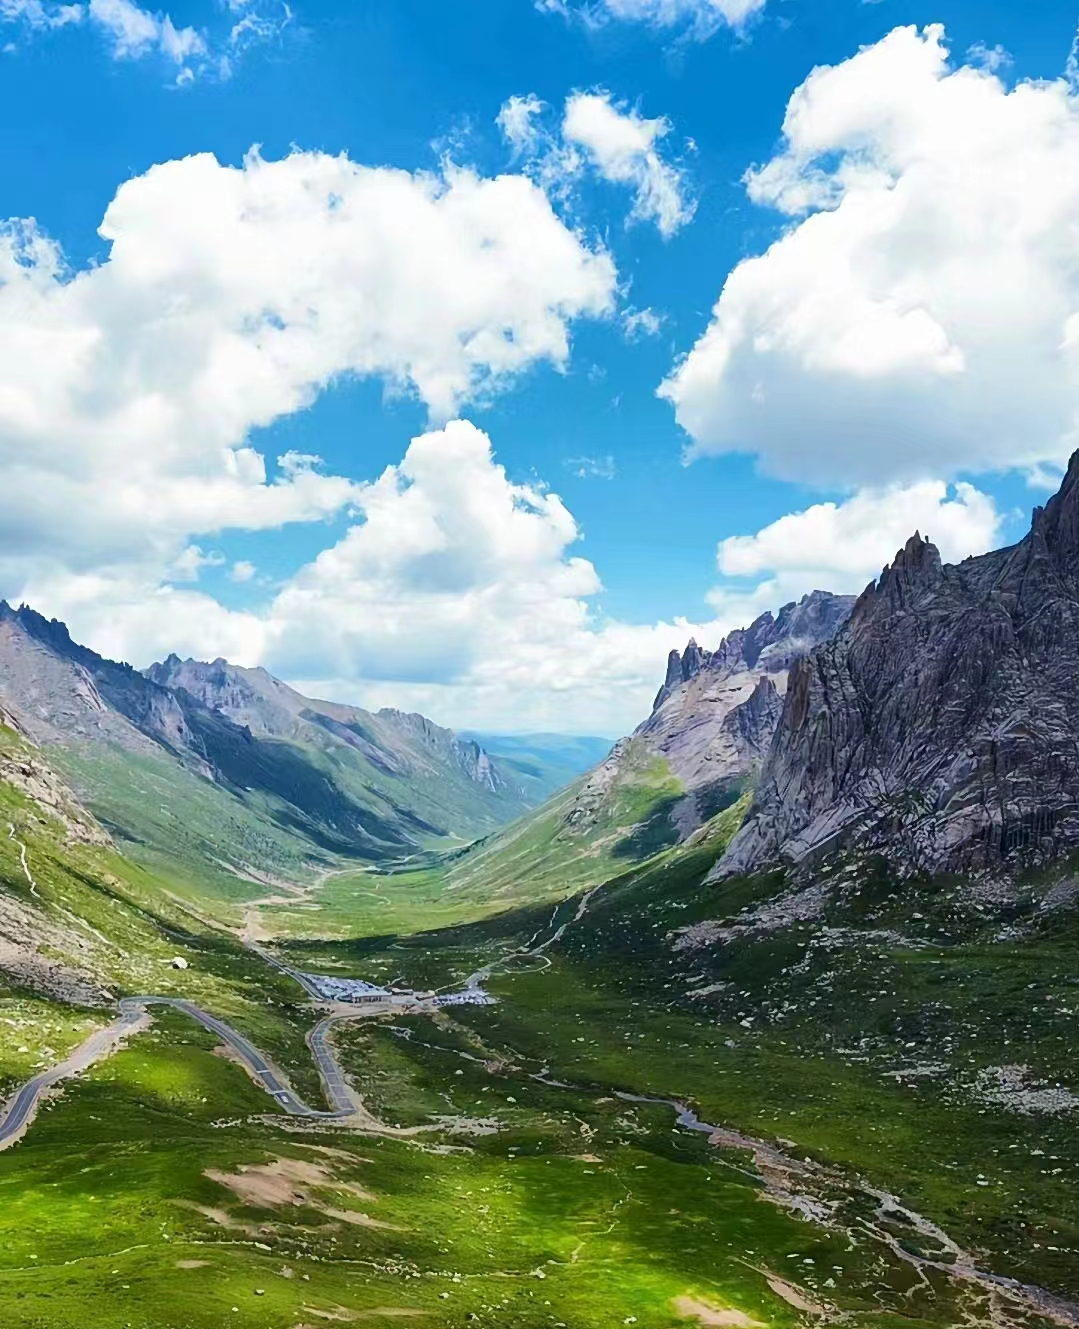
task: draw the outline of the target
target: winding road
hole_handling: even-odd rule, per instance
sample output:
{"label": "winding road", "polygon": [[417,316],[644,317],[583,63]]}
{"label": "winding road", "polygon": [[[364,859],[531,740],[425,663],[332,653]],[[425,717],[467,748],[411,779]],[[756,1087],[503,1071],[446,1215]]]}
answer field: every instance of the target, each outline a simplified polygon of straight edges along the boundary
{"label": "winding road", "polygon": [[44,1094],[57,1084],[80,1073],[115,1050],[126,1037],[146,1027],[149,1007],[167,1006],[187,1016],[220,1038],[286,1114],[310,1119],[333,1120],[354,1116],[356,1108],[344,1075],[326,1038],[334,1017],[325,1018],[309,1035],[308,1042],[333,1109],[328,1111],[310,1107],[291,1088],[259,1049],[230,1025],[187,1000],[162,996],[126,997],[120,1001],[120,1018],[105,1028],[97,1031],[67,1058],[29,1081],[5,1105],[0,1122],[0,1150],[18,1140],[30,1123]]}
{"label": "winding road", "polygon": [[[78,1074],[117,1049],[127,1037],[149,1026],[149,1007],[166,1006],[186,1015],[222,1040],[282,1111],[294,1117],[323,1120],[351,1119],[373,1123],[351,1090],[329,1042],[330,1028],[341,1019],[354,1018],[356,1013],[327,1015],[308,1033],[307,1042],[319,1072],[330,1110],[314,1109],[304,1102],[257,1047],[230,1025],[185,999],[161,996],[139,996],[120,999],[118,1020],[94,1033],[65,1060],[28,1081],[0,1110],[0,1151],[18,1141],[29,1126],[45,1093],[60,1082]],[[900,1259],[916,1267],[922,1275],[929,1269],[977,1284],[987,1291],[1004,1291],[1039,1314],[1064,1325],[1079,1329],[1079,1306],[1040,1288],[982,1270],[942,1229],[906,1206],[895,1196],[858,1179],[860,1189],[879,1204],[878,1216],[902,1215],[918,1233],[931,1237],[943,1248],[950,1262],[939,1261],[911,1251],[886,1231],[878,1233]],[[677,1099],[613,1091],[614,1097],[627,1103],[666,1106],[675,1112],[678,1125],[688,1131],[705,1134],[714,1145],[751,1151],[762,1174],[762,1161],[781,1171],[827,1171],[807,1158],[801,1165],[769,1143],[702,1121],[690,1106]],[[586,914],[594,889],[580,897],[575,916],[560,925],[545,942],[537,944],[539,932],[523,947],[468,977],[465,992],[476,990],[496,969],[510,961],[542,955]],[[315,983],[252,940],[245,937],[247,947],[274,968],[291,978],[316,1000],[322,1000]],[[552,1087],[579,1092],[595,1091],[563,1082],[542,1071],[529,1077]],[[458,1048],[455,1054],[471,1061],[482,1060]],[[23,848],[23,869],[34,886]],[[561,905],[555,907],[549,926],[553,927]],[[393,1030],[411,1039],[411,1030]],[[422,1127],[401,1132],[410,1135]],[[12,826],[11,839],[18,843]]]}

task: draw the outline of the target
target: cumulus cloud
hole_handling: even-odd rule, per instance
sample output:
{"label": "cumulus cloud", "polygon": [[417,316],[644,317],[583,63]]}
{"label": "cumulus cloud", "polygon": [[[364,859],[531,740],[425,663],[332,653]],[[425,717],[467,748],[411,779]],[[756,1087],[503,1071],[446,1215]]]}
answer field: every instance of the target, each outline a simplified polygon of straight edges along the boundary
{"label": "cumulus cloud", "polygon": [[856,594],[875,578],[916,529],[938,546],[945,562],[957,562],[996,546],[1003,520],[992,498],[966,482],[950,487],[941,481],[923,481],[908,485],[861,491],[842,502],[821,503],[783,517],[751,535],[732,536],[719,543],[717,565],[726,580],[708,597],[721,618],[753,618],[757,613],[795,599],[815,588]]}
{"label": "cumulus cloud", "polygon": [[[565,364],[573,319],[607,314],[618,278],[606,252],[591,249],[557,218],[541,188],[522,175],[485,179],[463,169],[430,176],[358,165],[345,157],[298,152],[274,163],[253,155],[237,169],[204,155],[161,165],[121,186],[100,227],[111,252],[100,264],[72,272],[58,247],[33,222],[12,222],[0,229],[0,594],[30,599],[54,612],[81,607],[116,647],[123,605],[142,604],[141,623],[164,613],[161,585],[200,570],[189,549],[227,529],[261,530],[333,517],[354,503],[363,486],[323,471],[317,457],[288,453],[273,464],[250,445],[251,432],[308,406],[322,390],[346,375],[380,376],[393,391],[417,395],[435,416],[450,415],[463,400],[488,397],[538,361]],[[172,596],[163,625],[197,624],[195,591],[185,600]],[[228,642],[261,640],[248,620],[229,620]],[[227,620],[208,609],[207,632]]]}
{"label": "cumulus cloud", "polygon": [[608,91],[570,94],[557,130],[543,123],[546,104],[533,94],[508,98],[496,120],[513,154],[544,188],[565,198],[589,172],[608,182],[628,187],[634,196],[629,221],[652,221],[667,239],[692,219],[696,208],[686,171],[663,155],[659,146],[673,128],[665,116],[650,120],[628,105],[616,104]]}
{"label": "cumulus cloud", "polygon": [[[288,579],[260,609],[229,610],[204,591],[89,570],[42,581],[38,607],[65,618],[79,637],[105,653],[142,664],[173,649],[210,659],[222,654],[242,664],[263,664],[311,692],[365,704],[413,707],[459,726],[541,726],[616,733],[637,723],[651,701],[668,652],[694,634],[716,640],[724,625],[675,621],[639,625],[605,619],[593,605],[602,583],[593,564],[573,552],[581,531],[562,499],[539,483],[514,483],[494,458],[487,434],[459,419],[414,439],[402,460],[372,482],[355,485],[350,504],[355,516],[344,535]],[[197,572],[209,556],[196,548],[182,555],[185,573]]]}
{"label": "cumulus cloud", "polygon": [[589,604],[602,587],[595,566],[572,552],[581,532],[560,497],[538,484],[515,484],[493,457],[489,437],[469,422],[460,420],[413,440],[402,462],[365,489],[357,502],[363,517],[340,541],[299,572],[276,598],[268,614],[266,650],[271,666],[320,690],[380,703],[414,705],[463,724],[541,724],[615,731],[638,720],[650,701],[667,652],[695,630],[687,622],[635,626],[602,619]]}
{"label": "cumulus cloud", "polygon": [[1059,462],[1076,443],[1076,387],[1079,376],[1079,269],[1074,260],[1075,219],[1079,214],[1079,103],[1066,81],[1021,83],[1010,90],[985,64],[951,67],[942,27],[901,28],[837,66],[816,69],[788,103],[781,152],[746,177],[750,198],[792,219],[767,253],[740,263],[727,278],[707,330],[661,388],[692,440],[690,453],[754,452],[772,474],[811,482],[873,485],[925,476]]}
{"label": "cumulus cloud", "polygon": [[721,27],[740,29],[752,18],[763,11],[768,0],[583,0],[582,4],[571,0],[536,0],[536,6],[541,12],[556,13],[568,18],[576,18],[592,28],[614,21],[640,22],[657,29],[680,28],[701,41],[710,37]]}
{"label": "cumulus cloud", "polygon": [[226,78],[232,73],[235,59],[245,50],[278,37],[293,18],[288,5],[271,0],[227,0],[227,11],[239,17],[219,33],[177,25],[168,13],[147,10],[131,0],[78,0],[74,3],[57,3],[53,0],[0,0],[0,22],[19,25],[30,34],[80,23],[105,35],[114,60],[138,60],[157,55],[176,72],[176,82],[183,86],[202,76]]}
{"label": "cumulus cloud", "polygon": [[562,130],[565,142],[581,149],[592,166],[604,180],[630,186],[634,194],[633,219],[653,221],[664,236],[669,237],[692,219],[695,211],[684,172],[661,158],[657,144],[669,134],[671,126],[666,118],[646,119],[633,109],[620,109],[614,105],[609,93],[577,93],[567,100]]}
{"label": "cumulus cloud", "polygon": [[[231,611],[197,586],[155,583],[130,571],[88,568],[41,582],[40,607],[67,619],[78,635],[103,652],[142,664],[169,651],[266,666],[310,693],[363,704],[415,708],[458,727],[547,728],[616,734],[630,730],[647,713],[669,651],[691,637],[715,645],[727,631],[817,586],[858,591],[917,527],[938,541],[946,557],[955,559],[993,544],[1000,520],[991,500],[971,487],[928,483],[856,495],[842,504],[821,504],[773,523],[755,534],[727,539],[718,547],[721,582],[698,621],[633,622],[609,618],[600,609],[601,580],[595,565],[577,552],[581,529],[562,499],[538,481],[515,482],[495,459],[488,435],[463,419],[414,438],[401,461],[371,481],[352,486],[347,530],[255,607]],[[220,554],[191,543],[177,557],[173,583],[220,562]],[[229,572],[234,581],[254,576],[253,566],[239,562]],[[576,465],[609,460],[579,457]],[[316,475],[306,464],[296,474]]]}

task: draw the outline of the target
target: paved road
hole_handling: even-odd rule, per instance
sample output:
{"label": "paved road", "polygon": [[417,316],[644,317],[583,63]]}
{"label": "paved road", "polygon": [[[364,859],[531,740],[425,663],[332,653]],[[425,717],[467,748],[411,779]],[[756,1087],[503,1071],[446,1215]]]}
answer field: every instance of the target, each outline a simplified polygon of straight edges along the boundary
{"label": "paved road", "polygon": [[[0,1150],[20,1136],[30,1122],[44,1093],[56,1084],[80,1073],[113,1051],[126,1035],[138,1029],[152,1006],[168,1006],[188,1016],[221,1039],[233,1051],[284,1113],[309,1119],[336,1120],[356,1116],[362,1111],[350,1090],[343,1071],[329,1043],[329,1031],[336,1022],[352,1015],[329,1015],[308,1034],[307,1043],[321,1077],[330,1110],[314,1109],[297,1096],[258,1048],[230,1025],[185,999],[160,996],[136,996],[120,1000],[120,1019],[92,1036],[62,1062],[27,1082],[0,1110]],[[246,947],[267,963],[294,981],[317,1002],[325,1002],[315,982],[252,940],[245,941]]]}
{"label": "paved road", "polygon": [[[167,1005],[192,1018],[218,1037],[233,1050],[264,1088],[288,1114],[302,1117],[326,1119],[352,1115],[354,1108],[343,1073],[325,1039],[325,1030],[332,1020],[325,1020],[310,1034],[308,1042],[326,1085],[329,1100],[334,1104],[334,1111],[325,1111],[311,1108],[290,1089],[260,1050],[231,1026],[184,999],[160,997],[124,998],[120,1003],[123,1014],[155,1005]],[[321,1031],[322,1036],[316,1046],[316,1037]]]}
{"label": "paved road", "polygon": [[326,1120],[340,1119],[354,1115],[356,1109],[342,1071],[327,1041],[331,1018],[322,1021],[309,1036],[309,1045],[325,1085],[328,1100],[334,1107],[329,1111],[313,1109],[295,1094],[258,1048],[231,1026],[188,1001],[177,998],[146,996],[125,998],[120,1001],[120,1019],[94,1034],[64,1061],[37,1076],[22,1087],[0,1112],[0,1149],[18,1137],[29,1123],[44,1093],[56,1084],[85,1070],[112,1051],[125,1035],[137,1029],[151,1006],[169,1006],[199,1023],[230,1047],[281,1109],[293,1116]]}
{"label": "paved road", "polygon": [[307,975],[291,967],[257,942],[246,938],[243,943],[245,947],[269,965],[293,980],[318,1003],[325,1000],[316,983]]}
{"label": "paved road", "polygon": [[138,1026],[143,1018],[143,1009],[134,1009],[123,1011],[119,1021],[95,1033],[63,1062],[43,1072],[23,1086],[7,1104],[0,1119],[0,1148],[19,1135],[33,1115],[41,1096],[54,1085],[86,1069],[111,1051],[124,1035]]}

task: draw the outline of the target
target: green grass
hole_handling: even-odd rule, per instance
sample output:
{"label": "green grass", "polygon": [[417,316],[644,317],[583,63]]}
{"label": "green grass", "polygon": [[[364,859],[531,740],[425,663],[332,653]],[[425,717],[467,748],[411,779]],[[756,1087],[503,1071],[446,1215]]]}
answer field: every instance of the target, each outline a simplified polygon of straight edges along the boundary
{"label": "green grass", "polygon": [[271,887],[242,873],[258,874],[299,884],[310,884],[322,872],[339,865],[340,856],[312,843],[307,837],[277,820],[264,800],[251,797],[243,801],[165,756],[143,756],[101,745],[55,749],[49,758],[70,778],[91,808],[114,835],[128,859],[141,865],[169,888],[209,908],[233,905],[266,895]]}
{"label": "green grass", "polygon": [[[321,1089],[303,1038],[316,1019],[298,986],[246,951],[234,937],[190,912],[180,898],[170,898],[156,877],[109,849],[64,842],[60,829],[9,786],[0,784],[0,890],[37,914],[52,940],[45,948],[44,959],[88,980],[104,994],[94,1007],[74,1006],[18,986],[10,976],[0,993],[0,1083],[18,1080],[52,1048],[57,1062],[94,1027],[108,1021],[108,996],[167,995],[186,997],[234,1024],[279,1061],[300,1091],[317,1101]],[[8,823],[15,826],[35,882],[35,896],[23,871],[18,846],[6,834]],[[172,968],[176,957],[188,962],[184,972]]]}
{"label": "green grass", "polygon": [[[153,1030],[61,1092],[17,1147],[0,1153],[0,1299],[4,1329],[297,1329],[336,1315],[392,1323],[384,1312],[414,1310],[432,1327],[686,1329],[675,1301],[695,1297],[783,1329],[801,1318],[767,1283],[768,1272],[798,1284],[855,1325],[954,1325],[986,1313],[975,1294],[934,1273],[924,1282],[865,1226],[872,1210],[857,1178],[891,1190],[942,1226],[994,1271],[1079,1297],[1079,1146],[1070,1116],[1017,1115],[979,1095],[979,1075],[995,1066],[1022,1062],[1035,1076],[1079,1090],[1075,907],[1046,910],[1054,879],[1032,880],[1010,900],[985,905],[958,881],[896,883],[872,864],[832,884],[816,909],[763,932],[745,926],[783,887],[775,876],[708,885],[705,877],[743,812],[730,807],[687,847],[664,847],[669,777],[647,764],[597,814],[608,832],[593,856],[553,812],[430,874],[337,877],[325,885],[320,913],[276,916],[299,931],[287,950],[301,966],[424,987],[451,985],[491,962],[497,1006],[354,1024],[338,1032],[339,1051],[370,1110],[391,1126],[427,1129],[407,1138],[267,1121],[271,1102],[201,1029],[172,1011],[155,1011]],[[0,889],[60,929],[56,961],[77,966],[112,993],[182,994],[236,1024],[288,1071],[298,1091],[317,1102],[320,1087],[303,1039],[316,1016],[295,987],[147,869],[108,850],[71,845],[23,797],[0,787],[0,828],[15,823],[38,887],[32,894],[13,843],[0,834]],[[837,1172],[815,1184],[836,1208],[832,1229],[766,1202],[750,1161],[677,1126],[670,1108],[621,1101],[618,1091],[690,1100],[704,1120],[774,1141]],[[10,986],[0,992],[0,1084],[10,1087],[108,1016]],[[234,1174],[284,1157],[326,1169],[285,1204],[247,1199],[206,1173]],[[695,951],[676,947],[686,928],[716,920],[734,930]],[[527,962],[519,952],[566,923],[563,941]],[[947,1068],[928,1076],[906,1074],[932,1061]]]}
{"label": "green grass", "polygon": [[[1048,914],[1041,904],[1062,873],[1029,883],[1011,900],[988,907],[959,880],[896,883],[867,864],[854,887],[836,883],[818,916],[686,952],[673,947],[682,930],[707,919],[734,922],[776,895],[782,884],[776,877],[705,884],[718,847],[716,840],[661,855],[599,890],[585,915],[548,954],[549,968],[510,966],[487,985],[501,999],[496,1007],[454,1009],[455,1035],[412,1029],[412,1041],[371,1029],[356,1033],[349,1055],[363,1089],[392,1119],[411,1123],[455,1112],[514,1118],[502,1096],[476,1092],[487,1073],[457,1054],[463,1049],[501,1067],[521,1104],[521,1081],[541,1069],[600,1094],[612,1088],[689,1099],[706,1120],[763,1138],[794,1141],[793,1150],[889,1189],[942,1226],[997,1272],[1079,1298],[1079,1150],[1071,1113],[1018,1112],[986,1097],[979,1078],[998,1066],[1027,1065],[1033,1081],[1079,1093],[1079,1058],[1073,1033],[1079,998],[1074,956],[1079,927],[1074,906]],[[425,987],[447,985],[574,916],[575,900],[556,909],[526,908],[430,934],[294,946],[307,963]],[[423,1045],[442,1042],[450,1049],[437,1054]]]}
{"label": "green grass", "polygon": [[64,1059],[76,1047],[107,1022],[107,1016],[100,1012],[78,1011],[67,1005],[32,996],[0,982],[0,1099],[44,1069]]}
{"label": "green grass", "polygon": [[326,881],[303,908],[285,905],[265,910],[264,917],[274,931],[293,938],[331,938],[428,932],[488,918],[515,908],[554,904],[664,850],[676,837],[667,813],[683,791],[664,761],[639,746],[628,747],[612,786],[586,816],[581,810],[582,781],[576,782],[533,813],[469,849],[416,871],[344,873]]}
{"label": "green grass", "polygon": [[[377,1311],[424,1311],[427,1325],[594,1329],[634,1319],[646,1329],[670,1329],[687,1323],[673,1311],[674,1299],[691,1295],[777,1326],[794,1325],[798,1315],[769,1289],[760,1269],[771,1268],[806,1285],[834,1281],[827,1293],[859,1322],[884,1325],[922,1310],[956,1315],[953,1299],[905,1298],[911,1279],[887,1253],[850,1249],[846,1240],[803,1225],[759,1198],[758,1186],[691,1137],[673,1135],[663,1115],[575,1099],[560,1110],[540,1086],[518,1088],[520,1106],[500,1136],[454,1139],[448,1152],[417,1141],[357,1139],[344,1131],[289,1134],[247,1119],[265,1103],[238,1070],[201,1049],[170,1016],[147,1036],[64,1094],[18,1149],[0,1154],[0,1304],[10,1329],[220,1329],[284,1329],[319,1321],[317,1312],[384,1319]],[[206,1172],[231,1174],[282,1157],[321,1165],[327,1173],[299,1203],[248,1202]],[[367,1214],[383,1227],[358,1226],[328,1216],[327,1209]]]}
{"label": "green grass", "polygon": [[[501,1005],[457,1014],[497,1055],[545,1066],[567,1080],[690,1099],[708,1121],[796,1143],[796,1149],[891,1189],[983,1256],[994,1270],[1076,1296],[1079,1292],[1079,1148],[1071,1115],[1017,1114],[978,1096],[978,1073],[998,1065],[1023,1064],[1048,1082],[1079,1090],[1079,1064],[1073,1034],[1079,991],[1074,973],[1075,913],[1046,921],[1022,940],[999,939],[999,922],[959,903],[956,883],[882,884],[880,909],[868,908],[865,895],[835,902],[822,920],[684,955],[671,949],[672,932],[699,919],[735,914],[755,897],[772,895],[775,881],[737,882],[718,888],[699,885],[705,864],[689,855],[655,866],[600,893],[584,923],[569,932],[549,971],[492,979]],[[901,924],[925,935],[917,950],[880,937],[881,931]],[[688,994],[718,983],[726,985],[702,1000]],[[945,1073],[921,1075],[918,1068],[943,1062]]]}

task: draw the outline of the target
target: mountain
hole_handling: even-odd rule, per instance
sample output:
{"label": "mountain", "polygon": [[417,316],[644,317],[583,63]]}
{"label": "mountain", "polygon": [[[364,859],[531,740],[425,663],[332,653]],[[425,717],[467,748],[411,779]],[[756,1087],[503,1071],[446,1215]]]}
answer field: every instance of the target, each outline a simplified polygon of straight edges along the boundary
{"label": "mountain", "polygon": [[261,668],[249,669],[235,666],[222,659],[207,663],[171,656],[145,671],[147,678],[184,699],[188,699],[246,729],[259,738],[297,743],[331,752],[341,747],[358,755],[383,775],[433,783],[429,796],[438,802],[437,782],[465,780],[478,791],[517,807],[524,799],[519,783],[474,740],[462,738],[419,715],[386,708],[374,714],[355,707],[308,699]]}
{"label": "mountain", "polygon": [[589,888],[673,845],[697,836],[711,837],[717,817],[740,802],[760,768],[779,719],[791,663],[836,633],[856,599],[815,590],[798,602],[759,617],[748,629],[733,632],[711,653],[691,641],[683,653],[671,652],[665,680],[650,715],[631,735],[619,741],[599,764],[525,817],[442,863],[436,885],[460,917],[479,910],[498,911],[520,902],[555,899]]}
{"label": "mountain", "polygon": [[624,799],[628,787],[638,786],[643,802],[654,791],[648,811],[646,834],[640,826],[637,836],[642,848],[681,841],[741,797],[761,765],[779,721],[791,663],[833,635],[854,606],[855,597],[817,591],[786,605],[775,615],[765,612],[747,629],[732,632],[713,653],[690,641],[684,652],[671,651],[665,681],[655,698],[652,713],[628,738],[622,739],[582,783],[565,818],[578,835],[594,826],[613,795]]}
{"label": "mountain", "polygon": [[1079,453],[1074,455],[1061,488],[1044,509],[1036,509],[1029,533],[1019,544],[945,567],[936,548],[916,533],[877,582],[869,584],[837,638],[796,663],[778,730],[745,824],[720,867],[727,876],[777,864],[808,865],[841,848],[879,853],[904,874],[1037,865],[1079,845]]}
{"label": "mountain", "polygon": [[738,798],[767,751],[782,710],[782,699],[792,664],[835,633],[854,606],[855,598],[816,590],[798,602],[785,605],[775,616],[765,612],[748,629],[732,632],[713,653],[702,649],[692,639],[683,654],[673,651],[669,658],[666,680],[655,701],[652,714],[633,735],[653,755],[664,760],[686,795],[671,814],[682,834],[688,833]]}
{"label": "mountain", "polygon": [[536,802],[541,802],[569,784],[580,775],[605,758],[612,746],[611,738],[540,733],[515,735],[491,734],[474,731],[462,731],[461,737],[473,740],[492,756],[498,758],[503,768],[511,771],[518,782]]}
{"label": "mountain", "polygon": [[0,602],[0,702],[18,728],[44,749],[92,810],[133,853],[157,864],[184,863],[229,895],[242,876],[257,881],[301,878],[345,860],[386,861],[486,834],[528,808],[529,795],[510,770],[472,741],[462,740],[421,716],[386,710],[374,713],[307,699],[261,670],[239,669],[222,660],[207,664],[171,658],[145,672],[107,660],[73,641],[63,624]]}

